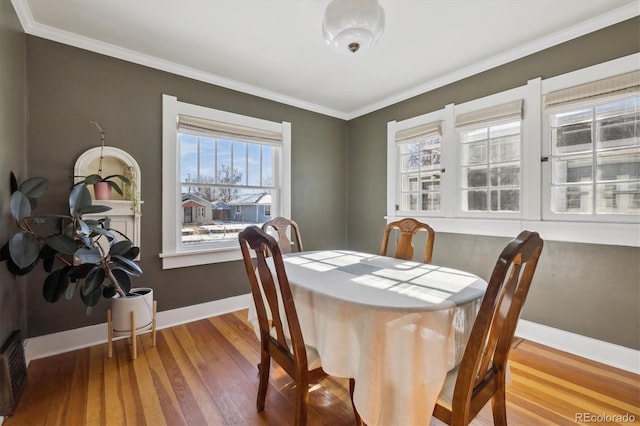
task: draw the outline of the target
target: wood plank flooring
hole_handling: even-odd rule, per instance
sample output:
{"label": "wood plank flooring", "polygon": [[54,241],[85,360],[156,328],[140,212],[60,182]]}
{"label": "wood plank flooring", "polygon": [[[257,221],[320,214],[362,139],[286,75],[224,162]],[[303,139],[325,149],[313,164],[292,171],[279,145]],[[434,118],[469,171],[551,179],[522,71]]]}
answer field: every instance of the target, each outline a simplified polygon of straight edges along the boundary
{"label": "wood plank flooring", "polygon": [[[5,419],[3,426],[74,425],[293,425],[294,412],[291,379],[280,369],[273,365],[265,412],[258,413],[255,408],[258,379],[259,345],[254,333],[245,321],[245,310],[157,331],[157,347],[151,347],[151,335],[139,336],[138,360],[131,361],[127,340],[114,341],[114,357],[107,359],[106,344],[33,361],[29,365],[27,386],[14,415]],[[509,424],[517,425],[624,424],[623,418],[601,416],[631,416],[640,424],[640,376],[587,360],[523,340],[511,352],[512,385],[508,387],[507,404]],[[328,377],[310,392],[309,425],[354,425],[347,379]],[[490,407],[486,406],[471,425],[492,424]],[[580,415],[584,421],[588,415],[591,422],[580,422]]]}

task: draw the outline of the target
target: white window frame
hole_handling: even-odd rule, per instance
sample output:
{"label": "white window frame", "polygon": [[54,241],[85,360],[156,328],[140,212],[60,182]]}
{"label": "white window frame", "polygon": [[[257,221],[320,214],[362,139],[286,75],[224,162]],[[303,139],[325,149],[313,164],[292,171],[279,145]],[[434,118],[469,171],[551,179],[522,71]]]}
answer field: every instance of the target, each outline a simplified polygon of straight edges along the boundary
{"label": "white window frame", "polygon": [[395,210],[401,206],[401,181],[400,172],[401,168],[399,150],[396,140],[396,134],[400,131],[436,122],[442,122],[441,149],[441,168],[446,171],[441,173],[440,194],[450,190],[451,184],[447,170],[452,170],[449,159],[454,157],[455,153],[450,150],[451,146],[446,138],[451,136],[449,126],[444,124],[446,116],[452,114],[452,104],[440,110],[398,122],[394,121],[389,122],[387,126],[388,131],[387,152],[387,187],[394,190],[387,192],[387,215],[391,217],[443,217],[451,210],[451,206],[443,203],[443,197],[441,196],[440,211],[411,211]]}
{"label": "white window frame", "polygon": [[291,124],[287,122],[279,123],[191,104],[179,101],[176,97],[164,94],[162,100],[163,109],[162,204],[162,251],[159,255],[163,264],[163,269],[167,269],[238,260],[243,258],[237,241],[231,241],[227,244],[201,248],[189,247],[181,243],[181,227],[179,222],[181,205],[181,186],[179,180],[179,141],[177,127],[178,114],[182,114],[225,123],[282,133],[281,158],[274,172],[274,180],[279,190],[279,196],[274,198],[274,208],[280,216],[291,217]]}
{"label": "white window frame", "polygon": [[[462,189],[460,184],[462,169],[462,158],[460,134],[457,128],[454,141],[457,148],[456,166],[455,170],[457,183],[455,190],[456,196],[455,204],[457,216],[462,217],[485,219],[519,219],[522,214],[522,204],[520,204],[520,211],[516,212],[472,211],[466,211],[462,209]],[[527,86],[523,86],[515,89],[502,92],[454,106],[454,123],[459,115],[482,110],[519,100],[525,99]],[[522,201],[523,195],[522,191],[523,163],[522,159],[524,154],[525,146],[525,134],[524,117],[521,124],[520,169],[520,201]]]}
{"label": "white window frame", "polygon": [[[566,221],[543,217],[543,208],[547,201],[543,201],[543,189],[549,182],[547,178],[543,179],[543,170],[549,164],[541,162],[544,148],[551,146],[543,130],[542,97],[544,93],[636,70],[640,61],[639,53],[545,80],[538,78],[531,80],[524,86],[458,105],[449,105],[443,110],[400,121],[388,122],[387,150],[387,223],[409,216],[421,218],[429,223],[438,232],[505,237],[513,237],[525,228],[538,231],[545,240],[640,247],[640,217],[633,223]],[[458,139],[453,126],[455,115],[473,107],[479,108],[483,105],[499,104],[501,97],[504,103],[517,92],[524,100],[524,108],[522,128],[521,171],[521,210],[518,217],[484,217],[461,214],[459,199]],[[434,121],[436,112],[443,115],[443,136],[442,145],[443,167],[446,171],[443,177],[441,205],[443,214],[435,215],[428,212],[396,212],[395,208],[398,191],[398,152],[395,142],[395,132],[402,129]],[[446,197],[447,193],[456,195]]]}
{"label": "white window frame", "polygon": [[[638,56],[634,61],[623,60],[613,61],[573,72],[543,81],[541,87],[541,98],[548,93],[591,82],[616,76],[627,72],[636,71],[638,67]],[[579,222],[589,220],[595,223],[626,223],[633,222],[640,223],[640,216],[627,214],[606,214],[602,213],[585,215],[566,213],[556,213],[551,211],[551,161],[543,163],[542,172],[542,198],[543,204],[542,215],[544,220],[567,222]],[[549,115],[542,112],[542,131],[543,137],[542,156],[551,157],[552,144],[550,140],[551,133]],[[604,101],[600,99],[587,105],[591,105]]]}

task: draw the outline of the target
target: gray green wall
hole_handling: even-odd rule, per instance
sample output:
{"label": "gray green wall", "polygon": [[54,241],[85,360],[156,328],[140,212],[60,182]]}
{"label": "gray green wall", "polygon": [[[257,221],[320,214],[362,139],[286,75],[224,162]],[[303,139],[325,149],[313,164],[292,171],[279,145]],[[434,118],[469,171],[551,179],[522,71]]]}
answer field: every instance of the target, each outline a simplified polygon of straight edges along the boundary
{"label": "gray green wall", "polygon": [[[146,272],[137,284],[153,286],[161,311],[248,293],[248,286],[240,262],[235,262],[163,271],[158,254],[161,249],[161,94],[167,93],[184,101],[276,121],[291,121],[293,133],[292,216],[301,224],[306,249],[344,247],[377,252],[384,224],[386,188],[386,122],[400,120],[521,85],[531,78],[549,77],[640,51],[640,20],[634,19],[585,36],[347,122],[31,36],[21,34],[9,0],[0,0],[0,85],[3,94],[0,103],[0,243],[6,241],[12,225],[8,212],[8,172],[14,169],[21,180],[28,176],[47,176],[52,183],[48,194],[42,199],[40,211],[64,211],[75,160],[82,152],[98,143],[96,131],[87,121],[98,120],[107,131],[107,144],[124,149],[136,158],[142,170],[143,187],[142,248],[141,264]],[[523,318],[639,350],[640,249],[635,248],[566,243],[547,241]],[[0,339],[13,328],[27,328],[30,337],[104,322],[107,303],[102,301],[89,318],[78,300],[47,304],[40,295],[44,275],[39,271],[30,275],[26,283],[15,280],[0,267]],[[498,254],[508,239],[439,233],[434,252],[434,263],[467,269],[487,278]],[[24,108],[30,113],[28,127]]]}
{"label": "gray green wall", "polygon": [[[393,120],[402,120],[440,109],[450,103],[460,103],[523,85],[530,79],[538,77],[547,78],[634,53],[640,52],[640,18],[635,18],[576,39],[355,119],[349,123],[347,234],[348,248],[377,252],[385,223],[386,205],[386,123]],[[640,248],[568,243],[547,241],[521,318],[635,349],[640,349]],[[500,252],[509,240],[504,238],[438,233],[436,239],[433,262],[440,265],[455,267],[473,272],[487,279]]]}
{"label": "gray green wall", "polygon": [[[140,165],[142,186],[141,264],[145,273],[135,284],[153,287],[160,311],[167,310],[248,293],[248,282],[241,261],[177,269],[163,270],[158,255],[161,251],[161,164],[162,94],[170,94],[182,101],[274,121],[292,122],[292,216],[299,224],[304,235],[305,248],[314,249],[345,246],[346,242],[346,141],[347,122],[230,90],[35,37],[27,36],[27,71],[29,78],[29,133],[27,155],[30,175],[46,176],[50,181],[50,189],[41,200],[39,211],[65,211],[75,160],[86,150],[99,144],[98,134],[88,120],[98,121],[106,131],[106,144],[123,149],[133,156]],[[61,300],[52,305],[42,299],[43,272],[39,271],[28,276],[28,314],[29,336],[36,336],[106,321],[107,301],[101,301],[90,317],[86,316],[79,300]]]}
{"label": "gray green wall", "polygon": [[[19,179],[26,177],[26,53],[25,36],[9,0],[0,0],[0,245],[4,245],[16,228],[10,213],[10,195],[9,177],[12,170]],[[17,279],[9,274],[3,262],[0,266],[0,346],[14,329],[21,329],[23,338],[27,332],[26,297],[26,284],[23,278]]]}

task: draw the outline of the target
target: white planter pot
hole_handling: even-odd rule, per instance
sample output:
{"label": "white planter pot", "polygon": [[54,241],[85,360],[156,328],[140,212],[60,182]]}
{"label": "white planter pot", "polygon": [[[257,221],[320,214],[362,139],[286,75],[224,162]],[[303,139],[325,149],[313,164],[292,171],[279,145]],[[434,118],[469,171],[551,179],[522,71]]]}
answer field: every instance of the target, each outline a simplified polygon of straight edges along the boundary
{"label": "white planter pot", "polygon": [[132,288],[129,294],[125,297],[116,297],[112,298],[112,328],[114,333],[130,333],[133,328],[131,322],[132,317],[131,312],[135,312],[135,325],[136,333],[150,329],[153,324],[153,290],[150,288]]}

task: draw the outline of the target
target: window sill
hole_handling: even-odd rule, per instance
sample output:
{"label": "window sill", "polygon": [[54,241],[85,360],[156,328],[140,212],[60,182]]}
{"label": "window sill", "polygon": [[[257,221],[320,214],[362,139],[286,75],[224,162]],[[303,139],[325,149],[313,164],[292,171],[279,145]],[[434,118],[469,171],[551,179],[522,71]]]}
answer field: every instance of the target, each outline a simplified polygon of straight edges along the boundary
{"label": "window sill", "polygon": [[180,252],[165,252],[158,255],[162,260],[162,269],[169,269],[225,262],[242,260],[242,253],[238,245],[235,247],[230,247],[210,249],[184,251]]}
{"label": "window sill", "polygon": [[[568,242],[636,247],[640,247],[640,224],[579,222],[549,221],[526,220],[455,218],[429,217],[416,215],[412,217],[430,224],[437,232],[504,237],[514,237],[525,229],[536,231],[546,240]],[[386,216],[388,222],[398,220],[403,217]]]}

